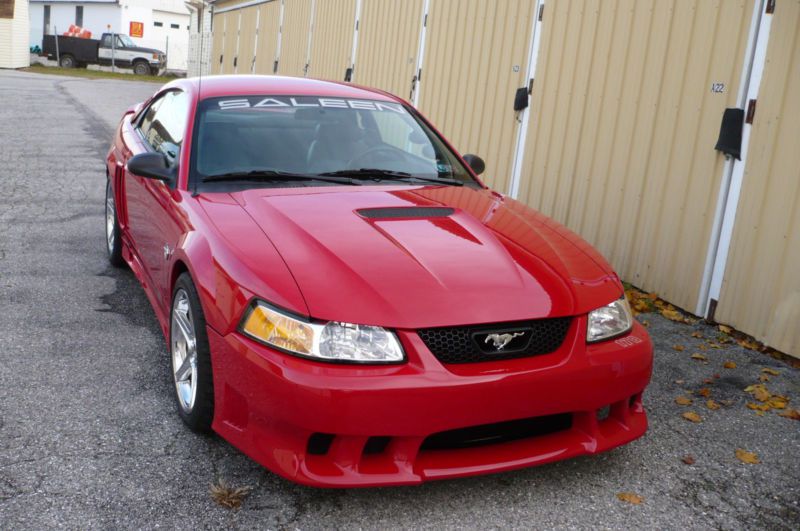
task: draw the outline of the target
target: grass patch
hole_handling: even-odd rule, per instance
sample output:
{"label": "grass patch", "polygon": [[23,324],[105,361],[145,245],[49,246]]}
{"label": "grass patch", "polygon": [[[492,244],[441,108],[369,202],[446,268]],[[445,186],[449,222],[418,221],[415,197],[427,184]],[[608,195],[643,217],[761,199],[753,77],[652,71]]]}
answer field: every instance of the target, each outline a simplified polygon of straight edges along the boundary
{"label": "grass patch", "polygon": [[178,78],[173,75],[153,76],[151,75],[145,76],[122,73],[85,69],[87,68],[73,68],[51,67],[38,64],[25,68],[18,69],[21,71],[41,74],[45,74],[69,76],[90,79],[117,79],[129,81],[150,82],[163,84]]}

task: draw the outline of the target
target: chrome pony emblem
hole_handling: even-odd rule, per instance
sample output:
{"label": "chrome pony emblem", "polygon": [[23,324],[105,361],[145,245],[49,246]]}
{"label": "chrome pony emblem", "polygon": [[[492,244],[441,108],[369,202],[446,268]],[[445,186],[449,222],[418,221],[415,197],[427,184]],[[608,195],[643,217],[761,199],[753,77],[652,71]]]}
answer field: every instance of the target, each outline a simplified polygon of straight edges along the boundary
{"label": "chrome pony emblem", "polygon": [[492,342],[492,346],[498,351],[503,350],[505,346],[509,344],[513,339],[517,337],[524,336],[525,332],[518,332],[513,334],[509,333],[499,334],[498,333],[490,334],[485,338],[484,343]]}

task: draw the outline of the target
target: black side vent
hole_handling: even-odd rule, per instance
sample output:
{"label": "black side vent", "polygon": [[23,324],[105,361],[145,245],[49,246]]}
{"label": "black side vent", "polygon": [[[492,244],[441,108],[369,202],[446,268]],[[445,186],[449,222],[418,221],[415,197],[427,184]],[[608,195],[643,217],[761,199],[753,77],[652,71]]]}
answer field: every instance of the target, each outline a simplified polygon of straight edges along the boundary
{"label": "black side vent", "polygon": [[388,219],[411,218],[435,218],[448,217],[454,213],[454,209],[446,207],[389,207],[387,208],[381,208],[361,209],[356,211],[360,216],[370,219]]}

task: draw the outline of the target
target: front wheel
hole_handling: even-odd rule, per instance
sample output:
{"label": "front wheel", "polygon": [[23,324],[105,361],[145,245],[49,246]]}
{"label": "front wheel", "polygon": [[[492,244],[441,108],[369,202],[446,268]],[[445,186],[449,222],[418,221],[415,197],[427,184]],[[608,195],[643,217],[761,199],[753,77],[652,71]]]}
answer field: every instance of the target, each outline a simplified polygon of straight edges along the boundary
{"label": "front wheel", "polygon": [[214,412],[213,378],[210,353],[204,316],[197,291],[188,273],[183,273],[178,277],[173,294],[170,324],[170,357],[179,415],[187,426],[193,431],[202,433],[210,431]]}
{"label": "front wheel", "polygon": [[122,254],[122,244],[120,236],[120,230],[117,216],[113,190],[109,179],[107,183],[105,201],[105,227],[108,261],[115,267],[121,267],[125,264]]}
{"label": "front wheel", "polygon": [[143,61],[138,61],[134,63],[133,70],[136,75],[150,75],[150,67],[148,63]]}

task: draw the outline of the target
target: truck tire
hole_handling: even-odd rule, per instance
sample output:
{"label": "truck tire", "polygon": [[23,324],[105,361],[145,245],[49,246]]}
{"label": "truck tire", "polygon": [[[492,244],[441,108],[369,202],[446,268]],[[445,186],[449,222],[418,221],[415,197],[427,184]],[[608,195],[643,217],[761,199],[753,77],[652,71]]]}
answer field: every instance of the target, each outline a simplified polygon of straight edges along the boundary
{"label": "truck tire", "polygon": [[148,62],[139,60],[140,61],[135,61],[133,66],[133,70],[136,75],[150,75],[150,67]]}
{"label": "truck tire", "polygon": [[62,68],[76,68],[76,63],[75,59],[72,55],[68,54],[61,54],[60,57],[60,61],[59,63]]}

